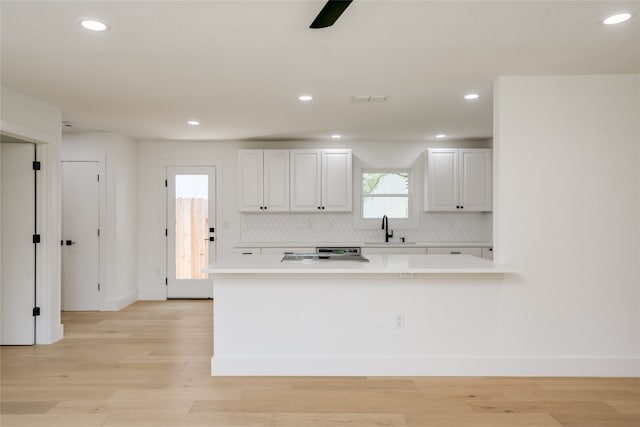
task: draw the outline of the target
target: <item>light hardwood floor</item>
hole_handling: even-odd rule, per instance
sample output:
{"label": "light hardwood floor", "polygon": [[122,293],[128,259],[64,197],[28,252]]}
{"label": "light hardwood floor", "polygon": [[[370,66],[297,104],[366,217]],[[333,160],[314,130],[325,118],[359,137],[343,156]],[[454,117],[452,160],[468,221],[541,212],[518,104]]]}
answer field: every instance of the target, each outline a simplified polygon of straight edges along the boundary
{"label": "light hardwood floor", "polygon": [[164,302],[139,302],[119,312],[64,313],[65,339],[53,345],[28,347],[2,347],[1,352],[1,426],[85,427],[98,426],[190,426],[275,426],[279,427],[308,426],[354,427],[375,426],[481,426],[496,427],[549,426],[640,427],[640,378],[561,378],[443,377],[368,378],[364,377],[241,377],[211,378],[209,373],[212,344],[212,301],[169,301]]}

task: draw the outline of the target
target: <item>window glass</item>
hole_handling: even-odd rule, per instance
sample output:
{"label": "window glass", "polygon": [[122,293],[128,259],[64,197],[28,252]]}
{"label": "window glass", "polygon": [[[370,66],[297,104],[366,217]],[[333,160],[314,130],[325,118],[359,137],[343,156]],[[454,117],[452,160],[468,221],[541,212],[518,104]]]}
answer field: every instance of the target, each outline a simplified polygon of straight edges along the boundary
{"label": "window glass", "polygon": [[409,173],[406,171],[371,171],[362,173],[362,215],[363,219],[367,219],[382,218],[385,214],[390,218],[394,218],[405,219],[409,218]]}

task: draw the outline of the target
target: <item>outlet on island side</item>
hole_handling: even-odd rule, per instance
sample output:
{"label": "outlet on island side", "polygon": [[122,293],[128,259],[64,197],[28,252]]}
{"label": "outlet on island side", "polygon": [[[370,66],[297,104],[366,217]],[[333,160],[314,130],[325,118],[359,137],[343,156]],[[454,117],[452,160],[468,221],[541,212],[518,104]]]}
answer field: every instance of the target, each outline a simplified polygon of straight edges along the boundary
{"label": "outlet on island side", "polygon": [[395,328],[398,329],[404,329],[405,319],[404,314],[396,314],[395,317]]}

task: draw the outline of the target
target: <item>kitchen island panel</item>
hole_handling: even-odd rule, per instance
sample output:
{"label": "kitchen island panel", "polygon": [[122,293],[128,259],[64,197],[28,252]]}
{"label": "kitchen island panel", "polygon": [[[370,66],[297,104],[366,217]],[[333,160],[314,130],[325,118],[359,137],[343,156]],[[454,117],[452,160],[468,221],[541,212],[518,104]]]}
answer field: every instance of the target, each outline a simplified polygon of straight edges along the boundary
{"label": "kitchen island panel", "polygon": [[498,331],[498,313],[485,311],[485,307],[500,296],[502,280],[493,278],[481,279],[448,278],[434,279],[367,278],[285,277],[280,275],[276,278],[264,277],[222,278],[214,280],[214,355],[212,359],[212,375],[431,375],[446,372],[471,372],[473,365],[464,355],[495,352],[498,338],[487,340],[487,331]]}

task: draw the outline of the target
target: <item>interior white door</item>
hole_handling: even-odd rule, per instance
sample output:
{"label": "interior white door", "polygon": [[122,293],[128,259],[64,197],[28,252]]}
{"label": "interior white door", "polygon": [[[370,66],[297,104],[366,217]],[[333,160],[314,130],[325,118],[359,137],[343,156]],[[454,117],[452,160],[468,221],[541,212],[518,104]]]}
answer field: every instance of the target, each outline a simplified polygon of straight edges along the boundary
{"label": "interior white door", "polygon": [[94,161],[64,161],[62,171],[63,179],[62,232],[62,308],[66,311],[98,311],[100,302],[100,288],[99,279],[100,275],[99,228],[100,201],[99,194],[99,163]]}
{"label": "interior white door", "polygon": [[215,166],[168,166],[167,172],[167,298],[213,298],[212,280],[200,269],[216,260],[215,196]]}
{"label": "interior white door", "polygon": [[0,304],[1,316],[0,345],[30,345],[35,343],[35,319],[33,312],[35,297],[35,253],[33,240],[35,217],[35,179],[32,164],[34,160],[34,145],[29,143],[1,143],[0,148],[1,166],[1,232],[0,238],[1,244],[1,261],[0,265],[1,275],[1,286]]}

